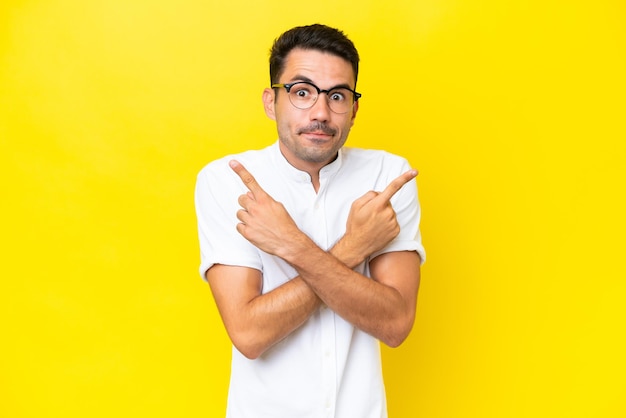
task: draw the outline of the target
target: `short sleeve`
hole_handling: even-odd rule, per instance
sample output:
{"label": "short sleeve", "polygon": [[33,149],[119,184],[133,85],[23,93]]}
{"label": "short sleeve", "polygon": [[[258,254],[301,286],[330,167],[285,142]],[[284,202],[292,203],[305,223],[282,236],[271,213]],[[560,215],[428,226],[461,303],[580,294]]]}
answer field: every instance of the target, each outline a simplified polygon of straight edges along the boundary
{"label": "short sleeve", "polygon": [[[401,188],[391,199],[391,203],[396,213],[396,217],[400,228],[400,232],[396,238],[387,246],[383,249],[373,254],[370,258],[370,260],[383,253],[398,251],[416,251],[420,256],[422,265],[426,259],[426,253],[422,241],[420,228],[421,214],[421,209],[418,197],[418,191],[416,179],[412,179]],[[400,164],[393,164],[394,168],[389,170],[389,172],[387,184],[400,175],[410,169],[410,166],[406,160],[402,158]]]}
{"label": "short sleeve", "polygon": [[239,209],[238,197],[245,192],[242,185],[237,182],[235,176],[228,167],[226,161],[224,159],[213,162],[201,170],[197,177],[195,192],[195,205],[197,220],[201,262],[199,269],[200,276],[205,279],[206,271],[215,264],[222,264],[249,267],[262,270],[261,262],[258,251],[255,247],[239,234],[236,228],[238,221],[236,214]]}

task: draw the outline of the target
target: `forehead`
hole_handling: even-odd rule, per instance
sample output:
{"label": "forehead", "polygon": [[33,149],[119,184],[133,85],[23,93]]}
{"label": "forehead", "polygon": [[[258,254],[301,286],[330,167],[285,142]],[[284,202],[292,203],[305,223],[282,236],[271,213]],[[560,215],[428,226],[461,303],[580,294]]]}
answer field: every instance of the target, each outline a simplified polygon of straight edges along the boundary
{"label": "forehead", "polygon": [[294,81],[305,78],[313,82],[322,88],[343,84],[354,87],[355,80],[353,68],[350,62],[336,55],[316,50],[296,48],[289,53],[286,58],[281,79],[284,82]]}

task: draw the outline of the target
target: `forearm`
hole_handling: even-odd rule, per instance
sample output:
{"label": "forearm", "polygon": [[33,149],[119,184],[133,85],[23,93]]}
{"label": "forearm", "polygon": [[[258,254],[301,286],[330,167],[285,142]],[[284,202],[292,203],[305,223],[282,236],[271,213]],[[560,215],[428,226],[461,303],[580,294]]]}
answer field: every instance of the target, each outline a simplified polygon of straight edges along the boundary
{"label": "forearm", "polygon": [[[323,302],[307,283],[299,276],[293,278],[269,292],[261,294],[262,277],[257,270],[217,265],[212,268],[207,276],[216,300],[230,302],[217,304],[224,306],[220,310],[230,337],[236,348],[248,358],[256,358],[304,324]],[[332,250],[348,267],[354,267],[362,261],[360,256],[342,249],[339,242]],[[232,284],[236,280],[241,281],[240,285],[233,288],[223,286],[225,276]],[[236,289],[237,293],[231,293]]]}
{"label": "forearm", "polygon": [[[246,356],[254,358],[301,326],[319,306],[322,302],[353,324],[390,345],[397,345],[405,338],[412,325],[419,272],[411,269],[411,260],[401,259],[401,263],[389,263],[375,274],[370,261],[372,280],[351,270],[372,254],[381,249],[397,236],[400,230],[390,199],[402,186],[415,177],[416,171],[410,170],[395,179],[381,192],[370,191],[353,202],[347,221],[345,235],[327,254],[300,230],[283,205],[276,201],[261,188],[251,174],[239,163],[233,160],[229,164],[249,190],[238,199],[241,209],[237,211],[237,231],[257,248],[281,258],[296,268],[300,276],[269,292],[262,294],[262,272],[252,269],[229,267],[223,275],[233,273],[239,280],[219,280],[220,274],[211,274],[215,267],[209,270],[209,281],[216,289],[214,293],[226,327],[233,342]],[[375,259],[398,259],[386,254]]]}
{"label": "forearm", "polygon": [[309,318],[321,305],[321,301],[308,285],[300,277],[295,277],[272,291],[255,297],[242,307],[240,321],[241,326],[235,343],[235,339],[231,337],[238,348],[243,354],[250,358],[256,358],[304,324]]}
{"label": "forearm", "polygon": [[[402,292],[392,286],[378,282],[356,272],[351,269],[364,260],[364,256],[340,241],[328,254],[311,242],[291,247],[290,254],[285,259],[299,272],[300,276],[326,305],[353,325],[391,346],[397,346],[406,338],[413,324],[415,311],[415,301],[418,284],[407,291],[403,287]],[[385,268],[407,276],[404,282],[411,281],[415,270],[411,269],[404,273],[389,263]],[[408,254],[394,253],[392,257],[410,261],[413,255]],[[416,258],[417,272],[419,283],[419,258]]]}

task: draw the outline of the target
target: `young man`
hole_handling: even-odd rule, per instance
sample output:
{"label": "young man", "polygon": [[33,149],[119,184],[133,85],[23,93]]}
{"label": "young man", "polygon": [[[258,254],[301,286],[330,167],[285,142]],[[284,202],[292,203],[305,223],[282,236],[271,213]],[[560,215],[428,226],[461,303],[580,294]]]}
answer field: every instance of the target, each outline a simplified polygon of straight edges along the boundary
{"label": "young man", "polygon": [[196,203],[201,251],[200,273],[208,282],[225,326],[233,344],[232,367],[227,414],[228,418],[374,418],[387,417],[378,340],[394,347],[402,343],[411,330],[415,315],[421,263],[425,258],[419,230],[420,212],[414,176],[418,175],[404,159],[385,152],[343,147],[358,110],[360,94],[356,92],[359,56],[353,44],[341,31],[321,25],[294,28],[281,35],[272,46],[270,61],[271,87],[262,92],[266,115],[276,122],[279,140],[265,149],[229,156],[210,163],[199,173],[196,188]]}

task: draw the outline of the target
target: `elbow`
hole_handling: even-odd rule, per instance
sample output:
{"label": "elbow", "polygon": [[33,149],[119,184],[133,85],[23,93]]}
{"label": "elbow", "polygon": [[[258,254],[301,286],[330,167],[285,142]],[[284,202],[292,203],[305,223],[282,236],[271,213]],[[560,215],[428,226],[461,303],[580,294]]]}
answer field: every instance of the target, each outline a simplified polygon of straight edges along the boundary
{"label": "elbow", "polygon": [[234,333],[230,335],[231,341],[236,350],[249,360],[254,360],[260,357],[264,353],[265,349],[260,342],[259,342],[251,335],[248,333],[243,332],[239,333]]}
{"label": "elbow", "polygon": [[406,339],[408,337],[408,333],[406,334],[396,334],[388,336],[385,337],[382,341],[384,344],[391,348],[396,348],[400,346]]}
{"label": "elbow", "polygon": [[255,347],[249,347],[247,346],[234,344],[235,348],[245,357],[250,360],[254,360],[258,358],[259,358],[262,353],[262,351],[254,348]]}
{"label": "elbow", "polygon": [[414,317],[406,320],[400,321],[396,326],[392,326],[388,328],[386,334],[380,339],[384,344],[391,348],[396,348],[400,346],[408,337],[412,329],[414,321]]}
{"label": "elbow", "polygon": [[263,351],[257,347],[252,344],[238,343],[233,340],[233,345],[237,351],[245,357],[250,360],[254,360],[258,358],[262,355]]}
{"label": "elbow", "polygon": [[404,341],[404,339],[400,338],[397,338],[393,339],[388,339],[385,341],[382,342],[386,343],[384,344],[391,348],[396,348],[400,346]]}

